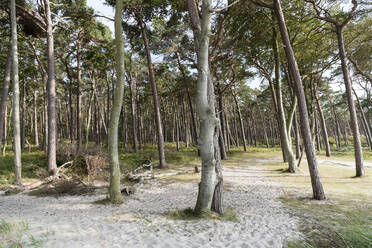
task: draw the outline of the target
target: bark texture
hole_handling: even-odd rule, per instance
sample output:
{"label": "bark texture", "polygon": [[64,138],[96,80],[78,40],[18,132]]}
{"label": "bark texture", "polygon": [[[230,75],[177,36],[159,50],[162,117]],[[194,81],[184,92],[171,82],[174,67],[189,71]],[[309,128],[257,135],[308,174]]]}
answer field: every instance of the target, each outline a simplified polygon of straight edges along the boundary
{"label": "bark texture", "polygon": [[289,67],[292,74],[296,92],[298,100],[300,119],[301,131],[306,154],[312,184],[313,194],[314,199],[321,200],[325,199],[325,196],[322,184],[320,178],[317,159],[316,159],[314,147],[311,135],[311,131],[309,123],[309,117],[307,109],[306,100],[302,83],[302,81],[292,47],[290,42],[288,33],[285,21],[280,2],[280,0],[273,0],[274,8],[280,31]]}
{"label": "bark texture", "polygon": [[342,31],[343,26],[336,26],[336,30],[338,41],[339,52],[344,80],[348,105],[350,116],[350,121],[351,127],[353,134],[354,148],[355,158],[356,176],[361,177],[365,175],[365,171],[363,163],[363,157],[360,137],[359,128],[356,111],[354,102],[352,94],[352,85],[349,71],[347,65],[347,60],[344,43]]}
{"label": "bark texture", "polygon": [[17,28],[16,13],[15,0],[11,0],[10,4],[11,14],[11,41],[13,54],[12,65],[12,70],[13,92],[13,125],[14,145],[13,143],[14,151],[14,163],[15,175],[14,182],[17,186],[21,184],[21,174],[22,170],[21,159],[21,138],[20,121],[20,117],[19,94],[20,96],[19,87],[18,64],[18,57],[17,34]]}
{"label": "bark texture", "polygon": [[111,112],[110,118],[108,144],[109,153],[110,175],[110,186],[109,193],[111,202],[116,204],[122,202],[123,200],[120,189],[120,168],[118,150],[118,130],[119,126],[120,114],[122,106],[124,90],[124,43],[122,29],[122,22],[123,2],[120,0],[116,0],[115,23],[115,40],[116,50],[117,80],[116,84],[114,101]]}
{"label": "bark texture", "polygon": [[48,101],[48,107],[47,105],[48,113],[48,134],[47,155],[48,171],[54,175],[55,175],[57,167],[56,162],[57,129],[56,124],[56,99],[55,76],[55,63],[54,48],[53,27],[50,9],[49,0],[44,0],[45,8],[46,12],[47,32],[47,45],[48,67],[47,95]]}

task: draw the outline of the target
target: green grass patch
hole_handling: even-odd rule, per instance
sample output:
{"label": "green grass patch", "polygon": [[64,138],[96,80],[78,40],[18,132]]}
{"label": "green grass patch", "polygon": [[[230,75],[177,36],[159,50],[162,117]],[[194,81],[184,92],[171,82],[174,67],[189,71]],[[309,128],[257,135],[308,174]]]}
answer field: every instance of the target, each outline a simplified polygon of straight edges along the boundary
{"label": "green grass patch", "polygon": [[337,199],[318,202],[314,200],[293,198],[286,197],[281,201],[294,212],[300,219],[300,230],[305,236],[307,240],[289,243],[287,247],[312,247],[321,248],[332,247],[336,248],[351,247],[366,248],[371,247],[372,241],[372,203],[357,199]]}
{"label": "green grass patch", "polygon": [[166,212],[165,215],[166,216],[172,219],[191,221],[201,219],[213,219],[223,221],[239,222],[239,219],[237,214],[234,210],[230,208],[226,208],[223,214],[219,214],[211,211],[205,211],[197,212],[193,210],[195,209],[189,208],[185,208],[187,209],[172,211]]}

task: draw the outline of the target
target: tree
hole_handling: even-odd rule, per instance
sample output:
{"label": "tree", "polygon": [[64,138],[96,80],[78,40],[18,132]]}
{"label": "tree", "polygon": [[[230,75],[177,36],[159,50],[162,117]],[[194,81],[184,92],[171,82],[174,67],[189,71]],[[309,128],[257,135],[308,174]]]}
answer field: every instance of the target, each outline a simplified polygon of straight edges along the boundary
{"label": "tree", "polygon": [[56,114],[56,97],[55,74],[55,65],[54,46],[53,29],[53,25],[51,17],[50,5],[49,0],[44,0],[46,18],[47,30],[47,45],[48,67],[48,80],[47,85],[48,107],[48,134],[47,155],[48,171],[54,175],[56,174],[57,165],[56,164],[56,153],[57,137]]}
{"label": "tree", "polygon": [[189,6],[190,19],[197,18],[197,22],[191,21],[194,25],[194,37],[198,60],[198,71],[197,94],[196,102],[198,115],[200,120],[200,125],[199,146],[202,162],[202,170],[201,181],[199,185],[199,191],[195,209],[196,213],[212,209],[218,213],[222,213],[222,173],[218,174],[217,169],[219,161],[218,134],[218,120],[215,113],[215,101],[213,85],[211,79],[209,65],[209,37],[211,30],[212,0],[202,0],[202,16],[200,21],[197,12],[195,3],[190,3],[194,6]]}
{"label": "tree", "polygon": [[347,63],[347,58],[343,33],[343,30],[352,20],[355,17],[358,5],[357,0],[352,0],[352,8],[349,13],[338,13],[337,17],[332,17],[329,11],[320,6],[312,0],[305,0],[311,3],[315,11],[318,18],[326,22],[330,23],[334,26],[337,37],[339,53],[339,58],[341,61],[341,67],[343,75],[345,86],[348,105],[350,115],[350,119],[351,128],[353,133],[354,147],[355,160],[356,174],[357,177],[361,177],[365,175],[365,171],[363,163],[363,156],[360,137],[359,128],[355,105],[353,100],[352,85],[350,74]]}
{"label": "tree", "polygon": [[116,64],[117,76],[114,100],[110,116],[109,138],[108,143],[109,153],[110,175],[110,188],[109,193],[111,202],[117,204],[123,201],[120,188],[120,168],[118,150],[118,130],[121,110],[122,106],[124,90],[124,69],[125,71],[124,62],[124,44],[122,28],[122,22],[123,4],[122,0],[116,0],[115,17],[115,34],[116,56]]}
{"label": "tree", "polygon": [[285,21],[280,2],[280,0],[273,0],[274,9],[278,24],[281,35],[284,48],[286,54],[289,67],[293,76],[293,78],[299,106],[300,119],[302,136],[305,148],[311,180],[313,192],[314,199],[321,200],[325,199],[325,196],[322,184],[320,178],[317,160],[315,154],[314,146],[311,135],[311,130],[309,124],[309,120],[306,101],[301,78],[300,74],[291,44],[288,33]]}
{"label": "tree", "polygon": [[19,86],[18,63],[18,49],[17,32],[16,9],[15,4],[15,0],[10,0],[11,20],[11,34],[12,56],[12,70],[13,92],[13,126],[14,146],[13,144],[14,150],[14,162],[15,176],[14,183],[20,186],[21,182],[21,174],[22,170],[21,159],[21,141],[20,118],[19,93]]}

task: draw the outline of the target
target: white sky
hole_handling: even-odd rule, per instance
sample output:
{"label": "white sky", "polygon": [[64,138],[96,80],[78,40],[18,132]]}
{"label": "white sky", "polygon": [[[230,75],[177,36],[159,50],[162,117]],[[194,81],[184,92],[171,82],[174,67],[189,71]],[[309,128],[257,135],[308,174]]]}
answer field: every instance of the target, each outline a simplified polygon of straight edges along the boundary
{"label": "white sky", "polygon": [[[111,7],[104,4],[105,1],[103,0],[87,0],[87,5],[95,10],[97,14],[109,17],[113,19],[114,19],[114,8]],[[97,16],[97,19],[109,27],[113,34],[114,34],[114,22],[111,21],[104,18],[98,18]]]}

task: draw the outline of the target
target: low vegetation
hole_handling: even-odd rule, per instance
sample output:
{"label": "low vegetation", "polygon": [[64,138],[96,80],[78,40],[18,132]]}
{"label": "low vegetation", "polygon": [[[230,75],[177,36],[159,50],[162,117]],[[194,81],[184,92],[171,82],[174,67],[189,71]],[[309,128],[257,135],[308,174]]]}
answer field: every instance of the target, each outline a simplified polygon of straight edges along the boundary
{"label": "low vegetation", "polygon": [[185,220],[189,221],[201,219],[212,219],[224,221],[239,222],[239,218],[236,212],[231,208],[226,208],[223,214],[219,214],[211,211],[207,211],[197,212],[193,210],[195,209],[190,208],[186,208],[186,209],[167,212],[165,213],[165,217],[166,216],[173,219]]}

